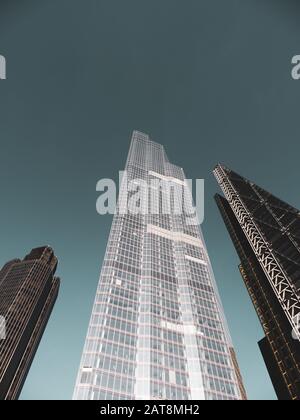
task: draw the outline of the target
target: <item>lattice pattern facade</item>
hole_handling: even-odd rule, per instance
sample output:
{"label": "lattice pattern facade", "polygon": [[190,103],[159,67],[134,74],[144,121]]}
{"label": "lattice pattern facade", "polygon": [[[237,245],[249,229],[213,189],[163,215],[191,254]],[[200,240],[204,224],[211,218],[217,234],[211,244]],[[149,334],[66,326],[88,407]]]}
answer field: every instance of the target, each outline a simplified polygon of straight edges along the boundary
{"label": "lattice pattern facade", "polygon": [[300,215],[298,210],[290,206],[259,187],[224,166],[218,165],[214,172],[215,176],[225,195],[226,199],[217,195],[216,200],[224,220],[241,260],[240,270],[246,286],[266,335],[265,339],[260,344],[267,366],[277,394],[280,399],[300,399],[300,348],[299,344],[300,282]]}
{"label": "lattice pattern facade", "polygon": [[[128,399],[171,399],[176,400],[233,399],[243,399],[246,395],[240,387],[242,383],[232,356],[232,347],[206,248],[198,225],[188,225],[185,215],[174,212],[167,214],[162,211],[167,196],[159,189],[151,193],[158,195],[158,214],[146,213],[137,215],[117,213],[114,217],[78,375],[73,399],[101,400]],[[183,170],[169,162],[162,146],[152,141],[144,133],[134,132],[126,167],[129,180],[140,179],[153,186],[152,179],[164,179],[173,187],[174,210],[179,206],[177,190],[186,182]],[[119,197],[118,209],[125,204],[127,197],[126,185],[122,185]],[[192,213],[193,202],[190,195],[187,204]],[[150,205],[142,201],[141,206]]]}

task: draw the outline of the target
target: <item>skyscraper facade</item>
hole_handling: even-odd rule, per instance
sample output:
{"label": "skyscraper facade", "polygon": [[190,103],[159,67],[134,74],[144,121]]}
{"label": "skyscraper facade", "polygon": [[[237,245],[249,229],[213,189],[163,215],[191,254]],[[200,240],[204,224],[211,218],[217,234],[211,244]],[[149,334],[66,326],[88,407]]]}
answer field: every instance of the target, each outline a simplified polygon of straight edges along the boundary
{"label": "skyscraper facade", "polygon": [[[126,166],[127,181],[122,181],[117,209],[113,222],[81,361],[73,398],[81,400],[155,399],[186,400],[236,400],[246,398],[245,392],[226,324],[210,262],[198,224],[190,223],[186,215],[193,213],[193,203],[190,193],[186,199],[187,212],[179,213],[181,193],[186,182],[183,170],[169,162],[163,146],[150,140],[146,134],[134,131]],[[144,195],[141,199],[140,206],[144,211],[138,214],[120,211],[125,206],[128,199],[128,181],[134,183],[136,179],[144,181],[152,195],[158,199],[156,211],[150,211],[150,204]],[[163,181],[172,191],[170,195],[154,181]],[[165,211],[171,195],[173,211]]]}
{"label": "skyscraper facade", "polygon": [[0,315],[5,321],[5,331],[0,340],[0,400],[13,400],[18,398],[50,315],[59,290],[59,279],[54,276],[57,265],[57,260],[51,248],[47,247],[33,249],[23,260],[16,259],[6,263],[0,272]]}
{"label": "skyscraper facade", "polygon": [[226,167],[218,165],[213,172],[225,196],[216,195],[216,201],[242,264],[238,266],[263,328],[265,337],[258,343],[279,400],[300,400],[300,345],[299,341],[300,285],[300,212],[296,209]]}

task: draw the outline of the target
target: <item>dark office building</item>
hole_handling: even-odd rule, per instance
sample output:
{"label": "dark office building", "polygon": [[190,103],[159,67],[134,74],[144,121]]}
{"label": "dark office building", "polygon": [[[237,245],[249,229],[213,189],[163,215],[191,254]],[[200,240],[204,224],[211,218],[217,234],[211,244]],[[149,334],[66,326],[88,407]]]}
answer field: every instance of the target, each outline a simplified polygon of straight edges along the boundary
{"label": "dark office building", "polygon": [[22,260],[16,259],[6,263],[0,272],[0,315],[5,321],[5,336],[0,337],[0,400],[13,400],[18,398],[25,380],[54,304],[58,294],[60,280],[54,276],[57,266],[57,259],[49,246],[34,249]]}
{"label": "dark office building", "polygon": [[299,330],[300,310],[300,211],[294,208],[224,166],[219,165],[214,169],[214,174],[225,196],[216,195],[216,201],[241,261],[239,268],[244,281],[266,335],[259,343],[260,349],[279,400],[300,400],[300,334]]}

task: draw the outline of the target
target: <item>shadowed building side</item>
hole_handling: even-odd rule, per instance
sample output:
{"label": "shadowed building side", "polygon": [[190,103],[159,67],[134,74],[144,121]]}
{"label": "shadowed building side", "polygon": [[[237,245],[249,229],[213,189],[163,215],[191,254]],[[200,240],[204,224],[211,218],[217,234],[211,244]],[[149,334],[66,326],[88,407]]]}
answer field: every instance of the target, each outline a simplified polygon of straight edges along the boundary
{"label": "shadowed building side", "polygon": [[281,400],[300,399],[300,345],[299,340],[292,336],[293,322],[297,321],[299,294],[300,252],[297,242],[300,243],[299,226],[300,220],[298,211],[232,171],[219,165],[214,172],[226,198],[216,194],[215,199],[241,262],[239,269],[262,326],[266,337],[258,343],[260,348],[277,396]]}
{"label": "shadowed building side", "polygon": [[41,247],[32,250],[23,260],[16,259],[6,263],[0,272],[0,315],[5,318],[6,338],[0,341],[0,400],[13,400],[18,398],[44,331],[58,294],[60,280],[54,276],[57,266],[57,260],[51,247]]}

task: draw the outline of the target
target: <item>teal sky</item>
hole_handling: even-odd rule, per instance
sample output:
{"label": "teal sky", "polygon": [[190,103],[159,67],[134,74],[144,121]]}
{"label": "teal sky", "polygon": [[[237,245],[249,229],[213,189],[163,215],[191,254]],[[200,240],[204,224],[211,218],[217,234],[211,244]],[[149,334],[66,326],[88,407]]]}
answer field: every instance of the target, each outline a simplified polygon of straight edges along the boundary
{"label": "teal sky", "polygon": [[91,309],[111,222],[111,216],[99,216],[96,212],[96,182],[102,178],[116,178],[125,164],[131,133],[135,129],[149,133],[154,140],[164,144],[170,160],[183,167],[189,178],[204,178],[206,183],[204,233],[247,390],[250,399],[275,399],[274,393],[257,345],[263,334],[237,268],[238,259],[213,199],[214,192],[220,192],[211,172],[216,163],[222,162],[299,208],[299,123],[300,83],[291,79],[291,58],[300,52],[299,2],[290,0],[50,0],[0,0],[0,53],[7,57],[7,81],[0,81],[0,185],[1,195],[0,218],[0,265],[15,257],[22,257],[33,247],[49,243],[60,259],[58,273],[62,280],[60,294],[22,393],[21,399],[71,399]]}

